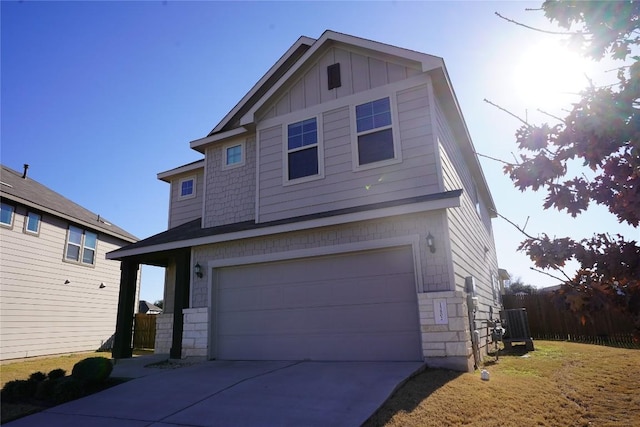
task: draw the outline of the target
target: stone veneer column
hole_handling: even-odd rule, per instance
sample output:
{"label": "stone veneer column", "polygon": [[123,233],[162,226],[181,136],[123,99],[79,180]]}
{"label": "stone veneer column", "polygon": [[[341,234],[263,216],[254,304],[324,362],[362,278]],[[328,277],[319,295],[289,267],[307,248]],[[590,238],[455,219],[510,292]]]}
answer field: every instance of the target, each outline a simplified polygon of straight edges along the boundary
{"label": "stone veneer column", "polygon": [[[447,291],[443,292],[418,293],[418,300],[422,342],[422,349],[425,362],[431,367],[452,369],[462,371],[474,371],[474,363],[468,315],[467,310],[466,296],[463,292],[455,291]],[[434,300],[446,300],[447,312],[446,324],[437,324],[434,306]]]}
{"label": "stone veneer column", "polygon": [[173,321],[173,313],[168,313],[166,314],[158,314],[156,317],[156,326],[155,345],[154,354],[169,354],[172,343]]}
{"label": "stone veneer column", "polygon": [[208,308],[191,308],[183,310],[184,318],[184,326],[182,342],[182,358],[193,358],[206,359],[208,355],[208,335],[209,323]]}

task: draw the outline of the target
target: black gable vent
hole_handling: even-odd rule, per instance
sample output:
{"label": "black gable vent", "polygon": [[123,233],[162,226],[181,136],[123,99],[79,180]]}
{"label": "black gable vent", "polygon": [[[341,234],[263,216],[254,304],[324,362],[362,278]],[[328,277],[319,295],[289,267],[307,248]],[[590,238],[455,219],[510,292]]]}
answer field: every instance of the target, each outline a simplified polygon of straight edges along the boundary
{"label": "black gable vent", "polygon": [[341,86],[340,63],[336,63],[327,67],[328,83],[328,90],[330,90]]}

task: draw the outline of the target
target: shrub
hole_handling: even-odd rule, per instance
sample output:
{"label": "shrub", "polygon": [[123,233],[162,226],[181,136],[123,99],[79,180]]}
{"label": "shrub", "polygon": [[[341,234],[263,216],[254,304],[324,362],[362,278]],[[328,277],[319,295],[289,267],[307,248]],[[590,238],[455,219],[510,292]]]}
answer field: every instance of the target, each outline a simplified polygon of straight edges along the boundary
{"label": "shrub", "polygon": [[56,379],[49,378],[39,383],[38,383],[35,395],[36,398],[42,400],[50,400],[53,396],[54,389],[57,382],[61,380],[63,377],[61,378],[54,378]]}
{"label": "shrub", "polygon": [[35,381],[23,380],[14,380],[5,384],[1,392],[1,399],[4,401],[14,401],[31,398],[35,395],[37,384]]}
{"label": "shrub", "polygon": [[59,404],[80,398],[84,395],[84,388],[83,381],[73,377],[65,377],[53,381],[55,383],[53,387],[52,399],[55,404]]}
{"label": "shrub", "polygon": [[47,375],[42,372],[35,372],[31,374],[29,378],[29,381],[33,381],[37,383],[44,381],[47,377]]}
{"label": "shrub", "polygon": [[95,383],[102,382],[108,378],[113,368],[112,362],[108,359],[103,357],[90,357],[75,364],[72,370],[72,377],[81,381],[85,381],[89,383]]}
{"label": "shrub", "polygon": [[59,378],[63,378],[66,374],[66,371],[63,369],[54,369],[48,373],[48,378],[54,380]]}

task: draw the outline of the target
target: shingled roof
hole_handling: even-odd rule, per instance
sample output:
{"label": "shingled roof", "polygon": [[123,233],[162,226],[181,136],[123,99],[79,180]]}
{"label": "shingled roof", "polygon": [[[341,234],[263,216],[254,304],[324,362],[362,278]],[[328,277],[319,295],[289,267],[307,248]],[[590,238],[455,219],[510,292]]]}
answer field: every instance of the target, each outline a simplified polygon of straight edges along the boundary
{"label": "shingled roof", "polygon": [[9,200],[64,219],[77,224],[115,237],[131,243],[138,241],[138,238],[121,228],[114,225],[104,218],[86,209],[36,181],[28,177],[22,178],[23,174],[3,165],[0,177],[0,194],[3,200]]}

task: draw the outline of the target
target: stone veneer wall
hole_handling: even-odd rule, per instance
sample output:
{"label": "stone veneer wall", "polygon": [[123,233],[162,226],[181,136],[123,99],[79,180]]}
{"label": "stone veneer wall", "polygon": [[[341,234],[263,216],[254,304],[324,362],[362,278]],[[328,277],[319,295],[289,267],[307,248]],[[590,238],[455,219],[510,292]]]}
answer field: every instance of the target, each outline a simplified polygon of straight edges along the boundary
{"label": "stone veneer wall", "polygon": [[156,317],[156,328],[155,345],[154,354],[169,354],[172,343],[173,321],[173,313],[168,313],[166,314],[158,314]]}
{"label": "stone veneer wall", "polygon": [[208,355],[208,339],[209,323],[208,308],[191,308],[183,310],[184,319],[182,345],[182,358],[199,358],[206,359]]}
{"label": "stone veneer wall", "polygon": [[[467,309],[466,293],[458,291],[448,291],[444,292],[418,293],[418,299],[421,333],[422,349],[425,362],[431,367],[452,369],[462,371],[473,371],[474,363],[469,320]],[[447,324],[436,324],[436,314],[433,302],[438,299],[447,301]]]}

